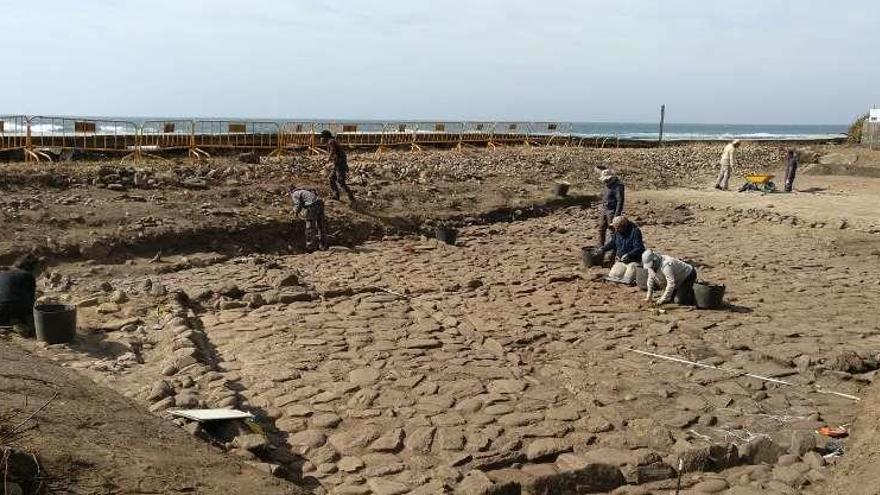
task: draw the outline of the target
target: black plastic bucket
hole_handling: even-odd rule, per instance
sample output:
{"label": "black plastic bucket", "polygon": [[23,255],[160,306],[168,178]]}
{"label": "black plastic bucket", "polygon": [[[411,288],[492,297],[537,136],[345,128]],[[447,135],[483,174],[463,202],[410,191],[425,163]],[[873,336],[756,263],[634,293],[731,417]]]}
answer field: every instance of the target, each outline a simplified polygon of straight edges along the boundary
{"label": "black plastic bucket", "polygon": [[725,290],[725,285],[715,285],[699,282],[694,284],[693,289],[695,298],[696,306],[701,309],[717,309],[722,307]]}
{"label": "black plastic bucket", "polygon": [[566,183],[555,183],[553,190],[554,194],[559,197],[566,197],[570,188],[570,184]]}
{"label": "black plastic bucket", "polygon": [[76,310],[75,306],[63,304],[41,304],[35,306],[33,311],[34,315],[34,324],[37,339],[50,344],[68,343],[74,340],[76,333]]}
{"label": "black plastic bucket", "polygon": [[455,245],[457,237],[457,229],[450,227],[438,227],[435,231],[435,235],[436,239],[449,245]]}
{"label": "black plastic bucket", "polygon": [[604,253],[598,252],[595,251],[595,248],[589,247],[582,247],[582,261],[585,267],[602,266],[604,261]]}

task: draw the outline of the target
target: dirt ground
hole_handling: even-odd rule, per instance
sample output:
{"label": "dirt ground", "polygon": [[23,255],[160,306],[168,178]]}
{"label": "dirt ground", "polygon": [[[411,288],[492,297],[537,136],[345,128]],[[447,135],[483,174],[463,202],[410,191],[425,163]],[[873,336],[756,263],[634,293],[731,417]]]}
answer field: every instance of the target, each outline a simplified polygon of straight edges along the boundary
{"label": "dirt ground", "polygon": [[[241,407],[256,414],[267,435],[269,448],[249,449],[236,442],[225,445],[231,457],[283,468],[287,479],[316,493],[674,493],[678,466],[686,493],[871,493],[876,436],[871,425],[880,391],[873,383],[880,358],[880,325],[867,308],[880,302],[877,179],[802,175],[794,195],[714,192],[711,166],[665,179],[664,169],[643,169],[630,150],[615,153],[504,150],[499,161],[548,160],[547,179],[578,176],[579,191],[593,193],[594,165],[610,159],[632,185],[627,212],[643,229],[648,247],[694,262],[703,280],[726,285],[728,308],[716,311],[649,306],[638,289],[604,283],[601,269],[580,266],[580,248],[594,243],[597,212],[585,203],[547,203],[546,180],[534,180],[514,204],[545,203],[540,215],[493,215],[476,222],[477,214],[510,204],[503,193],[524,181],[526,166],[511,176],[474,178],[469,194],[497,190],[495,198],[451,206],[433,200],[450,198],[456,180],[425,194],[420,210],[393,200],[422,187],[403,180],[379,185],[361,212],[340,209],[334,222],[372,213],[365,235],[328,251],[310,254],[272,250],[184,252],[150,260],[151,255],[129,254],[110,263],[96,259],[58,261],[40,284],[47,295],[79,302],[80,333],[73,344],[48,346],[12,337],[13,343],[87,377],[163,418],[173,407]],[[453,217],[462,226],[456,247],[421,236],[423,224]],[[854,435],[840,442],[815,433],[823,426],[847,425]],[[655,356],[669,356],[732,370],[697,368]],[[175,203],[182,206],[187,190],[171,188]],[[510,166],[479,154],[470,159]],[[787,384],[744,376],[744,372],[783,381]],[[260,209],[251,204],[241,216],[246,219]],[[170,210],[157,215],[184,222]],[[860,397],[861,403],[829,391]],[[279,202],[275,216],[287,215]]]}
{"label": "dirt ground", "polygon": [[3,338],[0,343],[0,389],[3,399],[0,403],[1,426],[21,423],[41,406],[47,404],[30,422],[24,423],[20,434],[11,446],[39,455],[45,493],[94,494],[200,493],[211,494],[240,493],[293,494],[304,493],[291,485],[227,457],[220,451],[192,437],[171,423],[151,415],[139,404],[123,399],[113,390],[97,386],[87,378],[28,352]]}

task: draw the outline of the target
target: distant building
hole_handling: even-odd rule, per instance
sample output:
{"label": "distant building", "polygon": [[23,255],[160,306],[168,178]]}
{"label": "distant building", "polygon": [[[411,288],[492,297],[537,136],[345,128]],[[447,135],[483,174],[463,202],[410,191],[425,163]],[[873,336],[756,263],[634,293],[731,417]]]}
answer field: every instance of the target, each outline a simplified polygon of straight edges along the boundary
{"label": "distant building", "polygon": [[880,147],[880,108],[874,108],[869,111],[868,120],[863,124],[862,131],[861,144],[873,147]]}

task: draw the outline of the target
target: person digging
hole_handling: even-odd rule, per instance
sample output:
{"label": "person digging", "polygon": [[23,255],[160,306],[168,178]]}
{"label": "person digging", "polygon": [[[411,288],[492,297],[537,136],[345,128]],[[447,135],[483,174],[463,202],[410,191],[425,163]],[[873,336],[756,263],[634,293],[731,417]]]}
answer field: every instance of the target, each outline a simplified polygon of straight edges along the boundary
{"label": "person digging", "polygon": [[697,271],[695,267],[685,262],[670,256],[662,255],[655,253],[651,250],[645,250],[642,256],[643,267],[648,271],[647,290],[645,301],[650,301],[653,296],[653,289],[656,282],[658,272],[662,273],[666,280],[666,286],[660,297],[653,302],[659,305],[674,302],[678,304],[691,306],[695,305],[693,286],[697,278]]}
{"label": "person digging", "polygon": [[327,231],[324,203],[318,194],[314,190],[302,188],[291,188],[291,198],[293,202],[295,215],[301,218],[305,221],[305,226],[306,250],[310,252],[314,251],[316,243],[319,250],[327,250],[326,229]]}
{"label": "person digging", "polygon": [[26,255],[15,262],[9,270],[0,271],[0,327],[11,327],[18,333],[24,337],[33,337],[34,331],[33,310],[36,297],[36,278],[38,271],[38,261],[32,256]]}
{"label": "person digging", "polygon": [[332,199],[339,200],[339,189],[344,190],[352,204],[356,202],[353,194],[347,183],[348,171],[347,156],[344,150],[328,129],[321,132],[321,141],[326,145],[329,156],[328,160],[332,166],[332,170],[329,176],[329,183],[332,193]]}

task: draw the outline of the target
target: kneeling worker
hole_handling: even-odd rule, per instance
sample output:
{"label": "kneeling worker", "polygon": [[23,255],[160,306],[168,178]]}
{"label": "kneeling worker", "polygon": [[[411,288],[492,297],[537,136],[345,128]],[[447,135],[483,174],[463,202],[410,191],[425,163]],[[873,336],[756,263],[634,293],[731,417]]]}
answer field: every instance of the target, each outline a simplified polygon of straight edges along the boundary
{"label": "kneeling worker", "polygon": [[15,262],[10,270],[0,271],[0,326],[15,326],[17,332],[23,336],[30,337],[34,334],[33,311],[36,295],[36,276],[38,261],[31,256],[25,256]]}
{"label": "kneeling worker", "polygon": [[294,204],[294,213],[305,220],[306,251],[314,251],[316,238],[318,244],[318,248],[322,250],[327,249],[326,234],[326,221],[323,201],[314,190],[306,189],[294,189],[291,195],[292,200]]}
{"label": "kneeling worker", "polygon": [[616,260],[625,263],[639,262],[645,249],[641,229],[624,215],[620,215],[613,218],[610,225],[613,230],[613,235],[609,242],[600,248],[600,252],[604,253],[615,249],[616,256]]}
{"label": "kneeling worker", "polygon": [[616,262],[612,268],[609,277],[618,281],[629,283],[634,282],[634,268],[641,258],[645,248],[641,231],[639,227],[625,216],[620,215],[613,218],[610,225],[613,230],[613,235],[609,242],[600,248],[598,252],[605,253],[614,249]]}
{"label": "kneeling worker", "polygon": [[697,278],[697,271],[695,267],[685,262],[670,256],[656,254],[651,250],[645,250],[642,256],[643,267],[648,270],[647,293],[645,300],[649,301],[653,294],[653,289],[658,272],[662,273],[666,280],[666,286],[661,296],[655,302],[659,304],[665,304],[673,301],[681,305],[695,305],[693,286]]}

